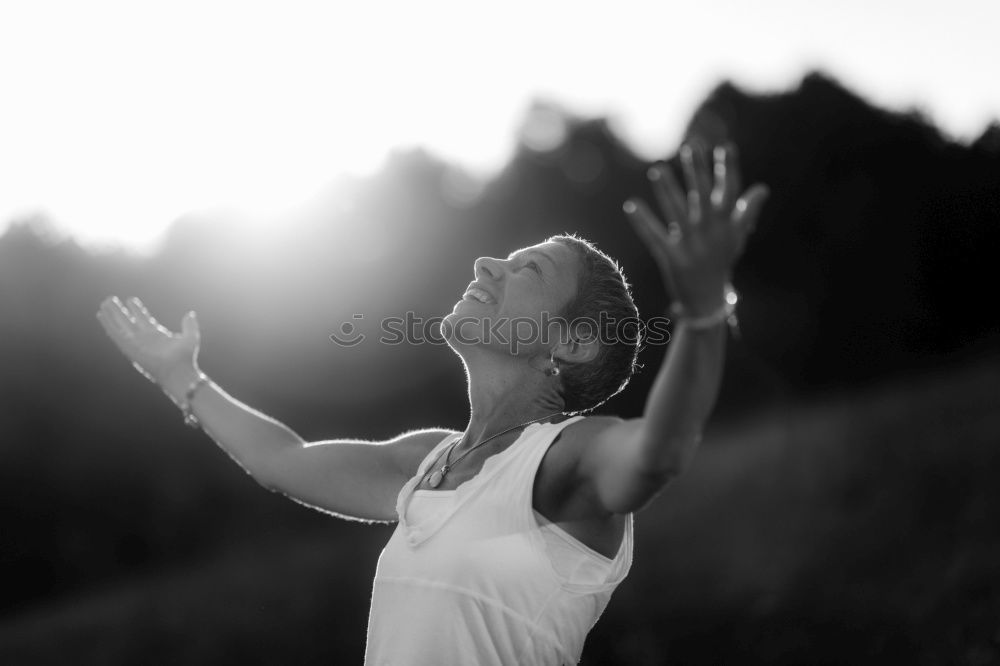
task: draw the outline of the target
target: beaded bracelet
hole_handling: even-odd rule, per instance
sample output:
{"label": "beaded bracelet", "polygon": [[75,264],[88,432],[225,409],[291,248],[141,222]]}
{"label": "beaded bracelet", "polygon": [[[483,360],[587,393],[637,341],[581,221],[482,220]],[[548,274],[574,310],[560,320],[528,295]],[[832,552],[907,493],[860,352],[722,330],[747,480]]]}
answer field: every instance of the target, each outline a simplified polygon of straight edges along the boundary
{"label": "beaded bracelet", "polygon": [[710,314],[699,317],[690,316],[680,304],[675,303],[670,310],[673,320],[678,323],[682,323],[688,328],[695,330],[706,330],[714,327],[721,323],[726,322],[734,334],[738,335],[738,321],[736,315],[736,305],[739,299],[738,294],[731,284],[726,284],[724,302],[720,307]]}
{"label": "beaded bracelet", "polygon": [[184,419],[184,423],[188,426],[194,428],[200,427],[200,422],[194,414],[191,407],[191,402],[195,393],[201,386],[209,381],[208,377],[203,373],[199,371],[198,375],[185,392],[181,408]]}

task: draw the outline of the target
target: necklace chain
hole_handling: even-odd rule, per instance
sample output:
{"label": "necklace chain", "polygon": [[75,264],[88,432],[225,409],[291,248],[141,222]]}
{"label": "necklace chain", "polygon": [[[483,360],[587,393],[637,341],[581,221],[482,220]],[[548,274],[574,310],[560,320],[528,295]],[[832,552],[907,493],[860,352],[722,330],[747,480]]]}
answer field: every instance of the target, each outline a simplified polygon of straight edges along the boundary
{"label": "necklace chain", "polygon": [[[447,451],[444,465],[440,468],[432,473],[429,484],[432,488],[438,487],[442,482],[447,473],[463,459],[477,449],[492,440],[502,435],[514,430],[543,420],[557,415],[563,412],[558,412],[513,426],[477,443],[460,456],[453,462],[449,461],[451,453],[460,440],[457,441],[450,446]],[[428,474],[424,474],[425,481]]]}

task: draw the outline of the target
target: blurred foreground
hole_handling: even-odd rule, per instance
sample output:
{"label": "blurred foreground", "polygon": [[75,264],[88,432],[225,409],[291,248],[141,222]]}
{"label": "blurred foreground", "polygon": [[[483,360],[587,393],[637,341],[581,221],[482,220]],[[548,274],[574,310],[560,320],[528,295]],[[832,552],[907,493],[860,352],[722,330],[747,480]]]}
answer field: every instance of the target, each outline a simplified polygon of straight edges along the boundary
{"label": "blurred foreground", "polygon": [[[1000,654],[1000,486],[994,481],[1000,469],[1000,356],[969,365],[781,413],[766,414],[709,433],[694,469],[638,515],[634,568],[587,641],[583,664],[886,664],[996,663]],[[148,575],[135,575],[106,588],[28,606],[0,624],[0,664],[264,664],[361,663],[371,580],[379,550],[391,530],[323,519],[292,537],[260,521],[261,539]]]}

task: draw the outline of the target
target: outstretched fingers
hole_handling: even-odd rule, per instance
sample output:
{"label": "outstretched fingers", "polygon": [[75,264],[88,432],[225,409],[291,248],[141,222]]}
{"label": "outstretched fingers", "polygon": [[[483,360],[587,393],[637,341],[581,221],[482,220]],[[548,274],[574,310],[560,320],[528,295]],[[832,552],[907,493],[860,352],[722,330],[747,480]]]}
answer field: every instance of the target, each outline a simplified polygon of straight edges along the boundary
{"label": "outstretched fingers", "polygon": [[132,314],[124,304],[117,296],[113,296],[110,300],[110,305],[112,306],[112,310],[117,313],[121,317],[123,321],[133,326],[136,322]]}
{"label": "outstretched fingers", "polygon": [[128,304],[136,320],[144,329],[158,332],[172,338],[174,334],[155,319],[142,302],[136,296],[128,299]]}
{"label": "outstretched fingers", "polygon": [[130,316],[131,320],[135,322],[135,328],[137,332],[143,332],[152,329],[154,325],[147,313],[144,313],[138,302],[138,298],[133,297],[125,299],[123,306]]}
{"label": "outstretched fingers", "polygon": [[664,216],[668,222],[668,227],[674,224],[677,232],[682,233],[687,222],[687,208],[686,195],[668,165],[659,161],[648,169],[647,176],[651,182],[651,188]]}
{"label": "outstretched fingers", "polygon": [[674,262],[674,250],[680,245],[681,235],[679,230],[673,231],[666,229],[646,204],[642,200],[630,199],[623,204],[623,209],[632,226],[645,244],[663,270],[662,272],[668,277],[671,293],[676,293],[671,276],[671,268]]}
{"label": "outstretched fingers", "polygon": [[670,249],[674,247],[680,242],[681,235],[678,230],[666,228],[644,201],[637,199],[630,199],[625,202],[623,209],[639,235],[646,243],[650,250],[667,257]]}
{"label": "outstretched fingers", "polygon": [[682,145],[680,151],[680,157],[688,188],[687,200],[688,204],[689,219],[692,224],[696,224],[702,221],[711,202],[712,178],[711,168],[705,155],[705,149],[700,141],[692,140]]}
{"label": "outstretched fingers", "polygon": [[121,332],[133,338],[136,331],[136,322],[134,318],[118,297],[115,296],[105,301],[105,311]]}
{"label": "outstretched fingers", "polygon": [[734,224],[745,227],[752,231],[755,227],[760,211],[765,201],[770,194],[770,190],[765,184],[755,184],[748,189],[740,198],[736,203],[733,219]]}
{"label": "outstretched fingers", "polygon": [[122,333],[113,318],[106,312],[103,302],[97,313],[97,318],[105,332],[110,338],[117,343],[118,337],[122,335]]}
{"label": "outstretched fingers", "polygon": [[122,351],[126,353],[130,351],[135,341],[134,322],[130,320],[128,313],[124,311],[120,301],[115,297],[110,297],[101,303],[97,316],[105,331]]}
{"label": "outstretched fingers", "polygon": [[731,141],[714,149],[715,185],[712,196],[713,203],[718,210],[728,211],[733,207],[742,187],[742,180],[738,164],[738,155],[736,146]]}
{"label": "outstretched fingers", "polygon": [[740,248],[742,248],[750,234],[755,230],[758,218],[764,203],[770,195],[770,190],[766,185],[758,183],[752,186],[736,201],[732,222],[735,227],[740,231]]}

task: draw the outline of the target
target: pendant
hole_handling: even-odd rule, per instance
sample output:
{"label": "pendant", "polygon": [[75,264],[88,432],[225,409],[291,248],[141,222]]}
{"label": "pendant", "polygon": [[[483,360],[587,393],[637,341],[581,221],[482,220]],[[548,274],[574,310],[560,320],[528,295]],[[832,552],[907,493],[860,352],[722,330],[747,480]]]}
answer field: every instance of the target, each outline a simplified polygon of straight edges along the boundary
{"label": "pendant", "polygon": [[432,488],[436,488],[442,483],[444,476],[444,468],[435,471],[430,477],[429,482],[429,486]]}

